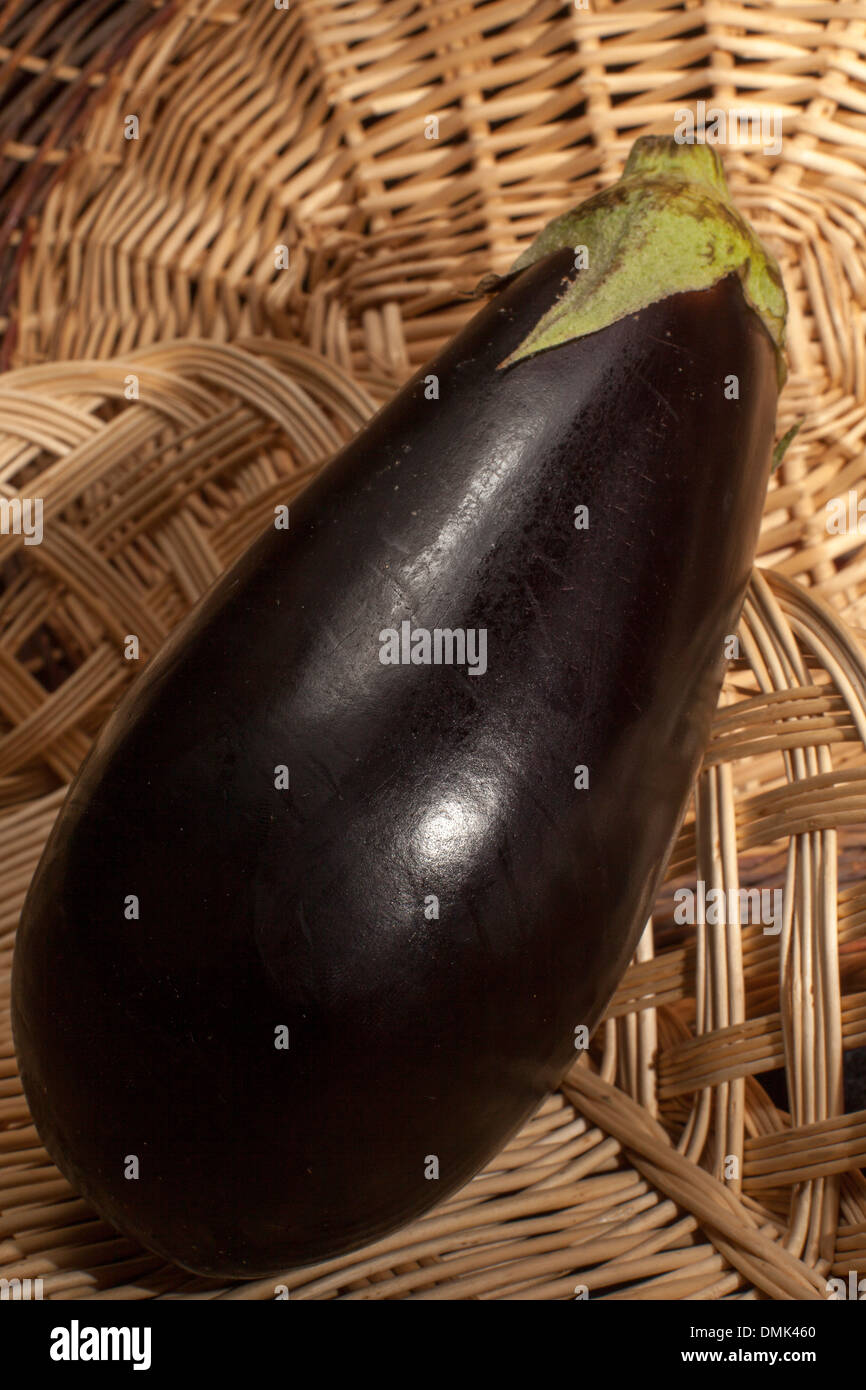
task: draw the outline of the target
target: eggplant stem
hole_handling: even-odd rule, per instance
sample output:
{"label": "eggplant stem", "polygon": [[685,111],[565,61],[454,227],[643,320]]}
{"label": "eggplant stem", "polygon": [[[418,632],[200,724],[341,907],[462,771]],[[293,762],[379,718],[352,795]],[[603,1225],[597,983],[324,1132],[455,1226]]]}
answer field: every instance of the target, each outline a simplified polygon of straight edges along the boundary
{"label": "eggplant stem", "polygon": [[499,366],[503,369],[535,354],[598,331],[673,294],[709,289],[729,274],[738,274],[746,301],[760,319],[775,346],[779,387],[786,379],[784,344],[787,301],[778,264],[731,201],[721,161],[712,146],[677,143],[674,137],[643,137],[636,140],[620,180],[550,222],[514,263],[505,280],[557,250],[573,247],[578,273],[511,354]]}

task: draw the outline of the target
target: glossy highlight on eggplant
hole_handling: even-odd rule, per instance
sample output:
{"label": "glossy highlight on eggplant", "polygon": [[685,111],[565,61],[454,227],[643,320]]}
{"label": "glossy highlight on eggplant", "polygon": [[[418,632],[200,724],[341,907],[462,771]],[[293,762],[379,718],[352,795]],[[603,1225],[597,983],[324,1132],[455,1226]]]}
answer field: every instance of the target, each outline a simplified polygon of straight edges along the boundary
{"label": "glossy highlight on eggplant", "polygon": [[[575,1059],[575,1030],[597,1024],[642,932],[700,762],[752,564],[770,465],[778,387],[776,345],[732,272],[707,289],[669,295],[600,329],[502,367],[576,278],[573,251],[564,245],[520,270],[292,504],[290,530],[269,529],[171,637],[109,719],[65,803],[28,896],[15,951],[12,1019],[25,1089],[41,1136],[66,1176],[110,1221],[168,1259],[199,1273],[250,1279],[331,1257],[395,1230],[465,1182],[499,1149]],[[439,632],[484,635],[486,661],[383,661],[392,633],[420,658]],[[138,1179],[124,1177],[127,1155],[139,1157]]]}

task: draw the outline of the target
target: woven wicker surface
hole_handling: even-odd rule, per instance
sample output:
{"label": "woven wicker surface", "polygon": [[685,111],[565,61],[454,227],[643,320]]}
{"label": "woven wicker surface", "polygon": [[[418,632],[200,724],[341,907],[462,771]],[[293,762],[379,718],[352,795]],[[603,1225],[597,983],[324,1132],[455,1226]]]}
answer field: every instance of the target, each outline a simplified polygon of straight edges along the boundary
{"label": "woven wicker surface", "polygon": [[[169,9],[157,9],[146,0],[131,0],[119,6],[115,0],[82,0],[74,5],[53,3],[34,6],[29,0],[7,0],[0,16],[0,47],[2,106],[0,113],[0,315],[5,314],[14,302],[18,268],[27,251],[31,224],[54,174],[67,162],[74,142],[84,131],[90,99],[104,86],[109,71],[120,62],[139,37],[169,16]],[[7,333],[1,360],[6,365],[14,336]]]}
{"label": "woven wicker surface", "polygon": [[[781,117],[784,135],[778,157],[734,146],[725,159],[736,200],[779,257],[791,299],[790,380],[782,399],[781,425],[804,421],[775,486],[761,553],[782,572],[816,584],[863,627],[866,619],[855,603],[866,579],[866,550],[859,534],[828,537],[823,521],[826,498],[857,485],[866,432],[866,128],[866,3],[749,4],[598,3],[583,11],[568,3],[418,3],[414,0],[293,0],[287,13],[257,0],[188,0],[159,10],[159,20],[97,87],[67,142],[69,153],[20,249],[8,358],[14,365],[105,356],[182,335],[227,340],[250,332],[302,343],[362,375],[372,372],[393,382],[423,361],[472,312],[462,295],[487,271],[504,271],[524,243],[553,213],[617,176],[633,137],[647,130],[672,133],[677,111],[702,99],[732,111],[747,105]],[[276,244],[289,247],[289,270],[274,269]],[[138,6],[120,5],[114,23],[139,19]],[[123,138],[128,115],[139,116],[139,139]],[[425,138],[428,116],[439,117],[438,139]]]}
{"label": "woven wicker surface", "polygon": [[[519,1137],[461,1194],[392,1239],[323,1268],[286,1274],[292,1297],[569,1298],[583,1284],[598,1298],[825,1297],[827,1273],[866,1272],[866,1111],[844,1114],[842,1053],[866,1044],[866,908],[859,829],[866,817],[866,665],[858,639],[866,558],[860,535],[827,535],[824,502],[861,484],[866,411],[864,324],[866,212],[866,5],[605,5],[452,5],[294,0],[287,14],[255,1],[193,4],[101,6],[112,47],[97,44],[83,5],[68,16],[68,47],[49,48],[51,6],[29,6],[40,41],[0,31],[6,89],[21,94],[5,128],[4,225],[14,266],[6,278],[5,354],[15,368],[0,378],[0,487],[44,499],[45,539],[38,547],[1,535],[0,652],[0,998],[6,1010],[13,932],[30,877],[68,783],[110,707],[141,666],[122,659],[123,636],[138,634],[143,662],[216,576],[374,408],[473,311],[464,295],[487,270],[502,270],[549,215],[615,176],[636,133],[673,130],[674,111],[697,100],[771,106],[785,116],[780,155],[732,149],[725,160],[736,199],[780,257],[791,300],[791,370],[779,423],[805,422],[771,486],[756,574],[695,804],[682,832],[656,916],[589,1052]],[[0,1019],[0,1274],[43,1277],[46,1297],[273,1297],[275,1280],[224,1290],[163,1265],[100,1222],[52,1168],[27,1117],[4,1011]],[[674,922],[672,892],[696,881],[785,890],[781,932]],[[80,113],[74,124],[50,115],[61,98]],[[122,138],[127,114],[140,116],[140,140]],[[289,270],[274,270],[275,244],[289,246]],[[439,139],[425,139],[425,116],[439,115]]]}

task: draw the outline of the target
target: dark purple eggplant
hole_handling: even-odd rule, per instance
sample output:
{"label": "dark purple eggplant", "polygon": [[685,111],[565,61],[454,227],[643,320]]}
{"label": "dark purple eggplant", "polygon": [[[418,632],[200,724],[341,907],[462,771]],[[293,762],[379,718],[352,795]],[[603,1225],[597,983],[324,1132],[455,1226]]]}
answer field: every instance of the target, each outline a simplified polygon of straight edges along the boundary
{"label": "dark purple eggplant", "polygon": [[[545,233],[467,326],[320,475],[292,508],[290,530],[269,529],[179,628],[110,717],[68,796],[26,900],[14,962],[14,1030],[24,1084],[38,1131],[63,1172],[109,1221],[167,1258],[198,1273],[249,1278],[333,1256],[391,1231],[467,1181],[520,1125],[575,1058],[576,1029],[596,1026],[644,926],[704,748],[755,551],[774,434],[784,302],[777,270],[750,233],[748,265],[701,255],[694,286],[682,285],[682,257],[651,228],[673,283],[610,284],[646,247],[621,220],[630,182],[638,206],[689,217],[706,241],[714,215],[724,241],[735,223],[712,151],[641,141],[621,183]],[[574,231],[589,245],[590,268],[575,270]]]}

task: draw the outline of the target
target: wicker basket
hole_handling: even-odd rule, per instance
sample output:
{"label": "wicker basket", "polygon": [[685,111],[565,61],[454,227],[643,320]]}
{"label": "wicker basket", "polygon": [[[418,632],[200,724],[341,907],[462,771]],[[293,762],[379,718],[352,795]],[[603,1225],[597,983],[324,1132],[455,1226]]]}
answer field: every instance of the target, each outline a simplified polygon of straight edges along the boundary
{"label": "wicker basket", "polygon": [[[817,3],[806,8],[660,4],[432,4],[293,0],[288,13],[253,0],[75,5],[58,27],[56,6],[33,2],[3,10],[2,324],[5,374],[0,380],[0,483],[6,496],[40,494],[51,524],[40,547],[0,535],[0,1006],[0,1275],[42,1278],[46,1298],[273,1298],[279,1282],[296,1298],[574,1298],[827,1298],[827,1277],[866,1269],[866,1110],[845,1109],[843,1057],[866,1044],[866,891],[860,886],[866,793],[866,660],[857,635],[866,594],[866,554],[858,532],[827,534],[825,504],[861,484],[866,429],[864,56],[866,5]],[[781,114],[785,136],[778,156],[734,147],[725,157],[734,195],[780,258],[791,301],[790,370],[779,426],[804,421],[768,496],[760,554],[706,763],[653,920],[586,1057],[484,1174],[417,1224],[355,1255],[273,1280],[225,1288],[164,1265],[101,1222],[52,1167],[30,1122],[15,1068],[6,1006],[13,934],[27,885],[67,785],[130,674],[121,639],[136,631],[145,658],[287,498],[473,310],[466,293],[487,270],[502,270],[550,214],[616,176],[637,133],[673,130],[677,112],[702,100],[730,111],[746,103]],[[680,924],[675,893],[696,886],[781,890],[780,929]],[[289,270],[274,269],[275,245],[289,247]],[[426,138],[426,117],[438,116],[438,138]]]}

